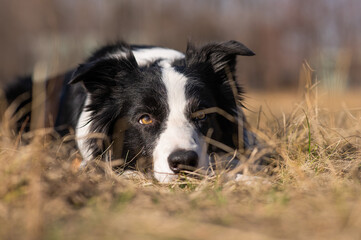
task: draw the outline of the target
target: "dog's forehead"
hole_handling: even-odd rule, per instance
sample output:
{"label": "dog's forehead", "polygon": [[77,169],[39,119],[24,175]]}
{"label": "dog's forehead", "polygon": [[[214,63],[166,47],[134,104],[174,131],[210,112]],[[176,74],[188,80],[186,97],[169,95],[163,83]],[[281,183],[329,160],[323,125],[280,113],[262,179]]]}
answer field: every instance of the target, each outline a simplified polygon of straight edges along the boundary
{"label": "dog's forehead", "polygon": [[176,92],[178,93],[182,92],[184,94],[186,88],[185,88],[189,81],[188,77],[183,73],[177,70],[173,67],[171,62],[167,59],[158,59],[158,60],[149,65],[139,67],[139,71],[135,73],[136,74],[131,77],[130,81],[139,88],[147,91],[165,91],[164,94],[172,94]]}
{"label": "dog's forehead", "polygon": [[185,83],[184,90],[185,96],[188,101],[194,102],[202,100],[203,101],[212,101],[214,92],[217,92],[217,89],[214,89],[212,82],[214,76],[210,74],[205,73],[202,69],[189,68],[185,67],[175,67],[175,71],[176,71],[187,79]]}
{"label": "dog's forehead", "polygon": [[169,63],[163,63],[162,74],[162,81],[165,86],[167,92],[168,98],[169,103],[177,103],[177,108],[184,110],[184,108],[192,107],[189,105],[198,105],[201,103],[208,103],[205,105],[214,105],[214,96],[212,96],[214,90],[211,84],[206,84],[211,80],[207,79],[207,75],[203,74],[201,70],[188,69],[186,66],[170,66]]}
{"label": "dog's forehead", "polygon": [[170,63],[164,61],[160,63],[160,65],[162,70],[162,74],[161,79],[167,91],[168,99],[169,103],[178,102],[178,103],[186,101],[185,100],[185,88],[188,81],[188,79],[183,73],[176,71],[176,69],[170,65]]}

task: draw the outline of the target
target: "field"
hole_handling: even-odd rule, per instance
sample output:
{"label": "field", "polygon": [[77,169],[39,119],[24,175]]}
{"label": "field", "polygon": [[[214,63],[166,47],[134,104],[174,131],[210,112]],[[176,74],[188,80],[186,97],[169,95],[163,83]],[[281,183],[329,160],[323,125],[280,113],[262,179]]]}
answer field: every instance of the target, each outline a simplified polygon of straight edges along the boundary
{"label": "field", "polygon": [[0,239],[191,239],[361,239],[361,94],[357,92],[324,91],[306,76],[306,86],[297,91],[279,93],[251,92],[246,95],[245,104],[250,109],[246,111],[252,129],[274,150],[274,157],[277,165],[272,174],[262,174],[250,181],[235,181],[227,179],[225,172],[220,172],[216,176],[198,180],[187,179],[169,184],[161,184],[137,175],[127,179],[108,170],[107,166],[90,167],[82,171],[76,169],[78,157],[74,155],[68,156],[67,145],[64,140],[49,141],[44,132],[54,135],[50,130],[41,130],[28,134],[20,138],[9,130],[8,122],[4,113],[0,134]]}

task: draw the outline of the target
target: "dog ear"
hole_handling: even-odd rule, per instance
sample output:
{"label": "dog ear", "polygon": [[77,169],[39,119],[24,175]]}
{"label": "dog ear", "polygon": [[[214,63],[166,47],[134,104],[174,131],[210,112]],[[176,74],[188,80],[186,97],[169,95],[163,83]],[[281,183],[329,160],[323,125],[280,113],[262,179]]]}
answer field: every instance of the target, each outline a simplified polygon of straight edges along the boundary
{"label": "dog ear", "polygon": [[91,93],[96,91],[109,89],[117,84],[119,78],[120,80],[124,76],[138,69],[138,65],[133,54],[129,51],[125,57],[115,58],[107,58],[96,60],[79,65],[77,69],[73,72],[72,77],[69,84],[74,84],[78,82],[82,82],[87,90]]}
{"label": "dog ear", "polygon": [[207,63],[211,64],[215,72],[222,71],[227,64],[233,73],[236,61],[236,55],[248,56],[252,56],[256,54],[248,48],[243,44],[236,41],[228,41],[226,42],[216,43],[212,43],[202,46],[204,47],[197,48],[189,42],[187,47],[186,56],[186,62],[188,66],[196,64]]}

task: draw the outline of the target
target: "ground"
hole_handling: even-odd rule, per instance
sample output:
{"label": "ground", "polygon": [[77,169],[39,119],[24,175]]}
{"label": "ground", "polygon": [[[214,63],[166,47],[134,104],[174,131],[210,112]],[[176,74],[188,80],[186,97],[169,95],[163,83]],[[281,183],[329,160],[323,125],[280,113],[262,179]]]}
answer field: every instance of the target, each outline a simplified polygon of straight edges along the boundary
{"label": "ground", "polygon": [[194,239],[361,239],[361,233],[361,95],[356,92],[336,92],[320,90],[317,85],[308,84],[299,91],[279,93],[249,92],[244,103],[249,108],[246,112],[252,129],[274,150],[274,160],[278,163],[272,174],[256,174],[260,177],[251,182],[228,180],[223,172],[205,179],[186,179],[169,184],[163,184],[136,176],[131,179],[127,179],[108,170],[106,166],[79,171],[75,167],[77,163],[77,155],[68,156],[64,138],[52,142],[40,131],[26,135],[22,138],[10,131],[4,113],[0,135],[0,239]]}

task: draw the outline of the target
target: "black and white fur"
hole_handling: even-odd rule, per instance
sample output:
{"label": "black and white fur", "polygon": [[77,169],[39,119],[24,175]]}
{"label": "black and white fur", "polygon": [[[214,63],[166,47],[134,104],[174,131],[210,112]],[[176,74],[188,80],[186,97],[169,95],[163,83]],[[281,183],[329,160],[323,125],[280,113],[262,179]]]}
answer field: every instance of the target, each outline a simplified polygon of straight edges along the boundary
{"label": "black and white fur", "polygon": [[[251,148],[255,141],[254,137],[244,126],[245,118],[237,102],[243,91],[236,83],[235,68],[237,55],[251,56],[255,54],[242,44],[235,41],[217,43],[210,43],[200,47],[196,47],[189,43],[185,54],[174,50],[160,47],[138,46],[130,46],[124,43],[119,43],[101,48],[76,69],[64,75],[61,90],[52,92],[56,97],[58,108],[55,114],[54,126],[63,136],[68,132],[63,129],[75,129],[77,145],[83,158],[83,166],[99,155],[105,160],[124,159],[126,168],[136,168],[141,161],[145,169],[150,170],[159,182],[168,182],[177,178],[177,174],[182,170],[206,169],[210,166],[209,153],[223,150],[206,142],[206,136],[232,149],[238,148],[239,144],[238,134],[242,134],[242,140],[245,148]],[[8,101],[13,101],[23,91],[15,89],[18,85],[14,85],[7,90]],[[142,124],[142,118],[150,120],[149,124]],[[238,133],[240,121],[243,133]],[[59,81],[51,79],[47,82]]]}

